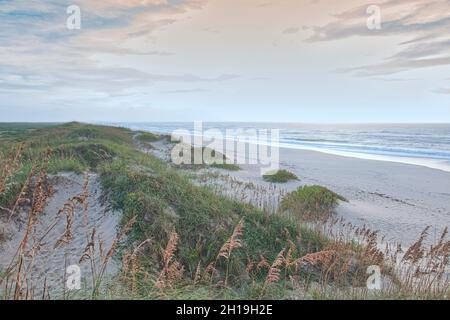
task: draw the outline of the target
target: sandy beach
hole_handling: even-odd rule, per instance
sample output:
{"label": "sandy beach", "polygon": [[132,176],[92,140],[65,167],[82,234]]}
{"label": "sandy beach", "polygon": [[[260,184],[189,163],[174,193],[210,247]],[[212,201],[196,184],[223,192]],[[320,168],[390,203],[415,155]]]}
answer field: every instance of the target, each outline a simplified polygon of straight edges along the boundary
{"label": "sandy beach", "polygon": [[[431,238],[437,237],[444,227],[450,226],[450,173],[425,167],[385,161],[369,160],[339,156],[313,151],[282,148],[280,152],[280,167],[295,173],[301,180],[281,185],[289,191],[301,185],[320,184],[338,193],[346,198],[349,202],[342,202],[337,209],[337,214],[353,224],[359,226],[365,225],[374,230],[379,230],[381,235],[386,236],[386,240],[397,241],[407,245],[415,241],[425,227],[431,226],[430,233]],[[240,165],[243,170],[229,174],[240,179],[260,184],[268,184],[261,179],[259,167],[248,165]]]}

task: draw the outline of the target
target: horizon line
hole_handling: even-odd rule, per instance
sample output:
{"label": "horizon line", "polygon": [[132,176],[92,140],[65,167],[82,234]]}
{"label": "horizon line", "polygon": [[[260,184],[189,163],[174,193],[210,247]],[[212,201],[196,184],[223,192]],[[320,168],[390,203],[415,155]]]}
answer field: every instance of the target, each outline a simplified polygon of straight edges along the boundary
{"label": "horizon line", "polygon": [[371,125],[375,124],[398,125],[414,125],[423,124],[446,125],[450,125],[450,122],[379,122],[304,122],[282,121],[231,121],[203,120],[183,121],[179,120],[169,121],[163,121],[159,120],[151,121],[117,121],[119,120],[109,121],[102,120],[92,121],[66,120],[68,121],[0,121],[0,124],[65,124],[73,122],[83,123],[88,124],[103,124],[108,123],[115,124],[132,123],[136,124],[159,123],[193,123],[197,122],[210,123],[248,123],[271,124],[296,124],[319,125],[365,125],[363,124]]}

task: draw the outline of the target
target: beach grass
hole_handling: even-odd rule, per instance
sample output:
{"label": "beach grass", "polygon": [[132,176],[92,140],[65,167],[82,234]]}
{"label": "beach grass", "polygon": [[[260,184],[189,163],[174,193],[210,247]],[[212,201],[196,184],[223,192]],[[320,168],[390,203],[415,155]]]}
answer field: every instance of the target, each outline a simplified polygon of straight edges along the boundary
{"label": "beach grass", "polygon": [[268,173],[264,175],[263,176],[264,181],[274,183],[286,183],[293,180],[298,180],[298,177],[290,171],[282,169],[283,170],[276,170],[278,171]]}
{"label": "beach grass", "polygon": [[143,143],[150,143],[159,141],[163,139],[164,138],[157,135],[149,132],[140,132],[137,136],[138,141],[142,142]]}
{"label": "beach grass", "polygon": [[[177,166],[184,168],[196,169],[207,168],[213,168],[220,169],[228,171],[238,171],[242,169],[238,165],[231,163],[227,163],[227,157],[223,154],[213,149],[206,147],[199,147],[189,146],[181,143],[179,146],[184,146],[178,157],[183,157],[183,154],[187,149],[190,154],[187,160],[188,163],[184,163]],[[196,162],[196,158],[201,159]]]}
{"label": "beach grass", "polygon": [[225,163],[221,164],[211,164],[211,167],[224,170],[231,171],[240,171],[241,169],[238,165],[234,164],[230,164]]}
{"label": "beach grass", "polygon": [[337,194],[322,186],[314,185],[306,185],[298,188],[294,191],[285,195],[281,202],[281,211],[287,211],[302,220],[327,220],[335,208],[338,204],[338,201],[346,201],[345,198]]}

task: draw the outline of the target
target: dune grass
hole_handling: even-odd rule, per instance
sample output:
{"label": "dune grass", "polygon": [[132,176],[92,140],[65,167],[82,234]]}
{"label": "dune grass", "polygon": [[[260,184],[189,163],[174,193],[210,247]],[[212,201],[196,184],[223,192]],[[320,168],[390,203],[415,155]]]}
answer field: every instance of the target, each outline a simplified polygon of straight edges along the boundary
{"label": "dune grass", "polygon": [[293,180],[298,180],[298,177],[290,171],[282,169],[283,170],[277,170],[276,172],[272,172],[264,175],[263,176],[264,181],[274,183],[286,183]]}
{"label": "dune grass", "polygon": [[240,171],[241,169],[238,165],[234,164],[230,164],[225,163],[221,164],[211,164],[211,167],[224,170],[231,171]]}
{"label": "dune grass", "polygon": [[[179,167],[190,169],[199,169],[208,167],[230,171],[238,171],[242,169],[238,165],[231,163],[227,163],[227,157],[223,154],[215,150],[208,147],[197,147],[185,145],[181,144],[180,146],[184,146],[184,147],[178,156],[181,158],[178,159],[181,163],[181,160],[187,160],[188,163],[182,163]],[[189,150],[190,156],[185,159],[183,153],[187,150]],[[196,160],[200,158],[200,161]]]}
{"label": "dune grass", "polygon": [[163,139],[163,137],[159,136],[149,132],[140,132],[137,136],[137,140],[143,143],[150,143],[159,141]]}
{"label": "dune grass", "polygon": [[287,211],[302,220],[307,220],[320,221],[328,219],[337,205],[338,205],[338,201],[347,201],[343,197],[322,186],[314,185],[310,186],[306,185],[301,187],[294,191],[285,195],[281,203],[281,211]]}

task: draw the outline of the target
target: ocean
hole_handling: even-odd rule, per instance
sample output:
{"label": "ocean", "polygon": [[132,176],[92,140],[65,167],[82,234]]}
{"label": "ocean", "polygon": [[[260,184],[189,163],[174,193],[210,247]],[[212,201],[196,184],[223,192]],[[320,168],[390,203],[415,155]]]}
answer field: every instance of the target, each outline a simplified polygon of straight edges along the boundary
{"label": "ocean", "polygon": [[[450,171],[450,124],[311,124],[289,123],[215,123],[203,123],[203,130],[217,129],[225,133],[225,129],[278,129],[280,133],[279,146],[286,148],[311,150],[348,157],[376,160],[397,162],[423,166],[446,171]],[[193,131],[194,123],[106,123],[105,124],[125,127],[135,130],[149,131],[164,134],[170,134],[178,129]]]}

